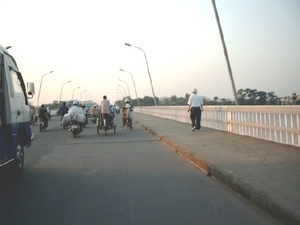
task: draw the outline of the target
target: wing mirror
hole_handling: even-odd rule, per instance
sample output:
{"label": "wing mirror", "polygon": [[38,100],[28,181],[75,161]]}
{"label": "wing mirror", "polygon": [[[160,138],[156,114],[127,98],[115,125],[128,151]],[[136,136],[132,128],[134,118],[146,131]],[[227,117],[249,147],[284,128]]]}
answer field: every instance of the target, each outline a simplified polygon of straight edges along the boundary
{"label": "wing mirror", "polygon": [[27,82],[27,92],[30,97],[31,95],[30,99],[31,98],[33,97],[35,93],[35,89],[34,84],[33,82],[29,82],[28,84]]}

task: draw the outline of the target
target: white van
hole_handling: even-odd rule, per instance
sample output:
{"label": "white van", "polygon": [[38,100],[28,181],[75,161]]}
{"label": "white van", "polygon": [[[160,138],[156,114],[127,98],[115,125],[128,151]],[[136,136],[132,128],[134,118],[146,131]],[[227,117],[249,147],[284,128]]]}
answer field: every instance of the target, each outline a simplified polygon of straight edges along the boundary
{"label": "white van", "polygon": [[7,49],[0,45],[0,167],[12,162],[19,171],[23,169],[24,161],[24,148],[31,145],[30,110],[28,100],[28,95],[33,98],[34,92],[34,83],[28,83],[27,86],[28,94],[27,96],[25,84],[22,76],[13,57],[8,53]]}

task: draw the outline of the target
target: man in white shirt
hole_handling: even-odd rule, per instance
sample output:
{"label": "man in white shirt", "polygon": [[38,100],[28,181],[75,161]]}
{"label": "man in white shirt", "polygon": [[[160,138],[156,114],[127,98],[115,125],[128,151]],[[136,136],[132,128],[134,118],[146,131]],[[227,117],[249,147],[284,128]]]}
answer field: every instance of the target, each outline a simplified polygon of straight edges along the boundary
{"label": "man in white shirt", "polygon": [[189,107],[188,108],[188,112],[190,112],[190,116],[192,124],[192,131],[200,131],[201,125],[201,116],[203,109],[203,101],[202,97],[198,94],[197,93],[197,89],[195,88],[189,98],[188,103]]}

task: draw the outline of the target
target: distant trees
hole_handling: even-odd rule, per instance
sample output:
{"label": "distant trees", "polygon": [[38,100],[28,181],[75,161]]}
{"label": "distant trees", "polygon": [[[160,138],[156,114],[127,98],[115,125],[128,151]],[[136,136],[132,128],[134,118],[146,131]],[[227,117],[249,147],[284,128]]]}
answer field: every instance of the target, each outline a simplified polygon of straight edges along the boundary
{"label": "distant trees", "polygon": [[238,100],[240,105],[277,105],[280,100],[278,96],[273,93],[275,92],[268,92],[268,93],[264,91],[257,91],[257,89],[252,89],[246,88],[248,89],[240,89],[237,94]]}
{"label": "distant trees", "polygon": [[[254,89],[247,88],[245,89],[239,89],[237,94],[238,100],[240,105],[275,105],[300,104],[300,98],[298,101],[296,92],[292,94],[291,97],[288,96],[284,99],[279,98],[273,91],[269,92],[261,91]],[[187,105],[190,94],[186,93],[184,97],[179,97],[176,95],[171,95],[171,97],[162,97],[156,100],[158,105]],[[203,100],[205,105],[234,105],[235,103],[232,99],[220,98],[216,95],[212,100],[204,96],[203,95]],[[154,106],[154,101],[152,97],[146,96],[144,98],[140,98],[139,101],[141,106]],[[133,104],[137,107],[137,100],[132,100]],[[123,100],[119,103],[123,104]]]}
{"label": "distant trees", "polygon": [[[237,97],[240,105],[288,105],[292,104],[296,105],[300,105],[300,99],[295,92],[291,96],[287,96],[283,98],[279,98],[274,92],[257,91],[256,89],[245,88],[247,89],[242,89],[238,90]],[[176,95],[172,95],[171,97],[165,97],[157,98],[156,96],[156,101],[158,105],[166,106],[171,105],[169,106],[176,105],[187,105],[190,94],[186,93],[183,98]],[[205,105],[233,105],[236,103],[230,99],[220,98],[216,95],[212,100],[204,96],[203,95],[203,100]],[[149,96],[145,96],[144,98],[139,98],[140,106],[154,106],[154,101],[153,97]],[[59,103],[56,99],[52,104],[43,104],[47,107],[48,105],[51,109],[55,109],[59,107]],[[125,98],[116,102],[117,105],[123,106]],[[131,99],[131,101],[134,106],[138,106],[138,102],[137,99]]]}

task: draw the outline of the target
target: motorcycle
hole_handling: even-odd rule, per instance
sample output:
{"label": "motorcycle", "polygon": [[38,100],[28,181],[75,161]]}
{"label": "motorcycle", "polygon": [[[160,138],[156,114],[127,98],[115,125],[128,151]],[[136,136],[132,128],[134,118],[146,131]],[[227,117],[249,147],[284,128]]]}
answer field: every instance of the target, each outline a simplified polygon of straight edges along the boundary
{"label": "motorcycle", "polygon": [[61,122],[61,126],[62,124],[63,129],[67,129],[70,128],[70,123],[68,122]]}
{"label": "motorcycle", "polygon": [[117,115],[118,114],[120,113],[120,109],[118,105],[115,107],[115,111]]}
{"label": "motorcycle", "polygon": [[128,118],[126,120],[126,124],[125,124],[127,128],[127,130],[131,131],[132,129],[132,119]]}
{"label": "motorcycle", "polygon": [[38,120],[39,124],[38,124],[40,132],[46,131],[46,128],[45,123],[43,118],[39,118]]}
{"label": "motorcycle", "polygon": [[70,127],[69,131],[71,132],[75,139],[81,132],[82,130],[82,127],[80,123],[75,120],[73,120],[69,123],[71,124]]}

